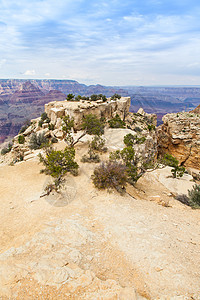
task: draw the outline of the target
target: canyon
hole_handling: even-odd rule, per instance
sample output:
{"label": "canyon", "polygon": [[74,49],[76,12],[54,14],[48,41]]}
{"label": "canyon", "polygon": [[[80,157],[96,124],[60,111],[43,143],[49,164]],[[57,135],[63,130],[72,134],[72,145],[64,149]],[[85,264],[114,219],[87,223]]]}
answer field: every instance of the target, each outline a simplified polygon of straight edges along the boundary
{"label": "canyon", "polygon": [[200,87],[127,87],[113,86],[113,87],[98,85],[89,85],[81,84],[74,80],[38,80],[4,79],[0,79],[0,143],[12,139],[18,132],[21,127],[26,121],[36,117],[44,111],[44,104],[53,101],[62,101],[66,99],[66,95],[70,93],[77,95],[82,95],[89,96],[92,94],[104,94],[109,97],[115,93],[117,93],[124,97],[131,96],[131,102],[130,111],[137,112],[141,106],[147,113],[156,113],[157,115],[158,124],[162,124],[162,118],[164,114],[182,111],[186,111],[194,109],[200,102]]}

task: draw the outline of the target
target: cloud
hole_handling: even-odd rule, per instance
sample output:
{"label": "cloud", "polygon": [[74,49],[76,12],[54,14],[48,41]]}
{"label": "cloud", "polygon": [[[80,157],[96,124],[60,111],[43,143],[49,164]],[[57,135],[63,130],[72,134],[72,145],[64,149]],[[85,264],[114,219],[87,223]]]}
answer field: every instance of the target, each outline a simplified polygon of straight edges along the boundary
{"label": "cloud", "polygon": [[[190,67],[190,73],[198,74],[199,66],[194,63],[199,60],[199,46],[200,32],[199,5],[197,0],[186,1],[174,0],[163,1],[153,0],[128,0],[124,1],[118,0],[103,1],[97,0],[56,0],[29,0],[22,0],[17,2],[13,0],[0,0],[2,12],[0,26],[0,57],[7,59],[6,70],[1,68],[0,77],[7,75],[11,77],[17,73],[26,76],[50,77],[59,78],[77,76],[73,79],[89,80],[93,79],[105,84],[119,84],[127,80],[127,84],[131,84],[137,78],[148,78],[149,73],[159,81],[161,77],[165,78],[164,72],[183,75],[188,72],[189,67],[184,67],[184,63]],[[35,70],[31,70],[29,66],[34,66]],[[46,74],[44,70],[49,70]]]}
{"label": "cloud", "polygon": [[28,76],[32,76],[36,75],[36,74],[35,70],[26,70],[24,73],[24,75]]}

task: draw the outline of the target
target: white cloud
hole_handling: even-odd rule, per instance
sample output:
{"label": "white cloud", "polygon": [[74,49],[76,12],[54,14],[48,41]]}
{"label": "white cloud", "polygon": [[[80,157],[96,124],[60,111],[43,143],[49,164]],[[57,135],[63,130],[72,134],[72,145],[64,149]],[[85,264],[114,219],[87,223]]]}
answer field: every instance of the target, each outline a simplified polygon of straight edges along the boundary
{"label": "white cloud", "polygon": [[32,76],[36,75],[36,74],[35,70],[26,70],[24,74],[24,75],[28,76]]}

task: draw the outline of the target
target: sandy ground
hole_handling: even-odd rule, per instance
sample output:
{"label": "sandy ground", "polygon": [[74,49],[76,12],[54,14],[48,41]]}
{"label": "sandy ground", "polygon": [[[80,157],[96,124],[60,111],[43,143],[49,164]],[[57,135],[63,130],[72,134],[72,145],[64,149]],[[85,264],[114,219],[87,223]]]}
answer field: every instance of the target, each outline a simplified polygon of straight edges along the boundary
{"label": "sandy ground", "polygon": [[[170,197],[170,192],[180,192],[191,187],[193,183],[189,177],[177,180],[169,177],[170,169],[156,171],[146,174],[136,185],[137,189],[129,186],[125,195],[121,196],[116,192],[109,193],[94,189],[90,177],[94,166],[90,164],[81,164],[79,177],[68,176],[63,194],[40,197],[49,179],[46,175],[40,174],[41,166],[36,158],[29,161],[19,163],[14,166],[0,166],[0,191],[1,199],[0,222],[0,292],[2,299],[142,299],[141,296],[150,299],[200,299],[200,211],[185,206]],[[79,157],[87,150],[82,146],[78,146]],[[137,296],[132,296],[135,289]]]}

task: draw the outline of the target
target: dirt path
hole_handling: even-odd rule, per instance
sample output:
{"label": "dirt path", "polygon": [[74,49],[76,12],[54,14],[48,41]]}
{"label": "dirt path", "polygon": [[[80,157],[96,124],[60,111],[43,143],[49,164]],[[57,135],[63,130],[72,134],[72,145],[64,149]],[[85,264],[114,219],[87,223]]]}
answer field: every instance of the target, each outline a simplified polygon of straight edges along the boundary
{"label": "dirt path", "polygon": [[[105,192],[94,190],[90,178],[93,167],[89,164],[81,165],[79,177],[68,177],[63,195],[39,198],[47,181],[47,176],[38,173],[41,167],[36,159],[18,164],[13,167],[9,166],[0,166],[0,178],[1,182],[0,191],[1,198],[0,225],[1,250],[0,259],[0,295],[10,297],[14,299],[67,299],[112,299],[134,299],[134,288],[139,300],[141,295],[152,300],[164,296],[175,296],[184,295],[183,299],[199,299],[200,291],[200,212],[189,208],[168,197],[169,190],[163,184],[158,182],[158,174],[149,175],[138,183],[138,200],[127,194],[123,197],[115,192],[109,194]],[[162,206],[155,201],[151,201],[155,195],[169,198],[169,207]]]}

